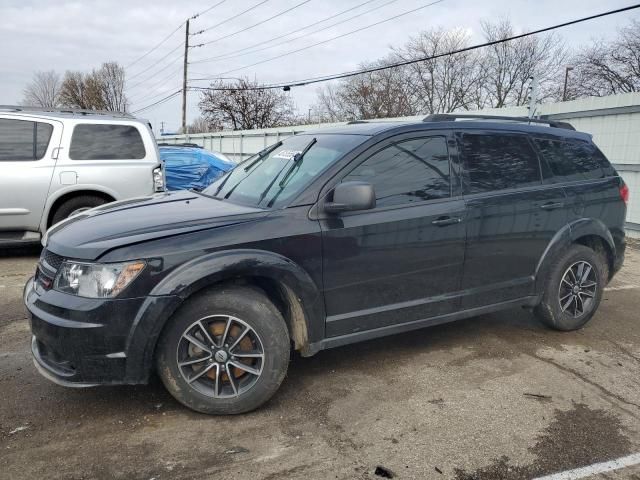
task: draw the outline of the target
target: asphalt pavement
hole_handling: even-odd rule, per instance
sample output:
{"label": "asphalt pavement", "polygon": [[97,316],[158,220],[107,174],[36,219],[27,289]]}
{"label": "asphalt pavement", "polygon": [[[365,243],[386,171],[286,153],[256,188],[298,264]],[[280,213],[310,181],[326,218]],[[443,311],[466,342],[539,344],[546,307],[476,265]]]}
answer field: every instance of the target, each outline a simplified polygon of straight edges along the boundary
{"label": "asphalt pavement", "polygon": [[[294,356],[282,388],[268,404],[253,413],[231,417],[210,417],[192,412],[173,401],[156,378],[147,386],[70,389],[51,384],[37,373],[31,359],[29,326],[21,296],[24,283],[35,269],[38,249],[7,250],[0,254],[0,479],[62,478],[67,479],[334,479],[519,479],[532,478],[629,456],[640,451],[640,249],[631,248],[623,269],[608,287],[598,313],[584,330],[566,333],[548,330],[523,308],[322,352],[310,359]],[[640,465],[633,465],[592,478],[640,478]]]}

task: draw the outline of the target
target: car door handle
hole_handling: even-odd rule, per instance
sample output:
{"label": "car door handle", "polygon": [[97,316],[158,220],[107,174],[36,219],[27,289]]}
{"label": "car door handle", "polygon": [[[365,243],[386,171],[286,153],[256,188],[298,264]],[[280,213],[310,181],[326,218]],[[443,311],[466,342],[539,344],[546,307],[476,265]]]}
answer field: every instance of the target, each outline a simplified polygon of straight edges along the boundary
{"label": "car door handle", "polygon": [[438,226],[444,226],[456,224],[461,222],[461,218],[457,217],[451,217],[448,216],[444,217],[440,217],[437,219],[432,221],[432,224]]}
{"label": "car door handle", "polygon": [[543,204],[539,207],[544,210],[551,210],[561,208],[565,207],[564,206],[564,202],[549,202],[544,204]]}

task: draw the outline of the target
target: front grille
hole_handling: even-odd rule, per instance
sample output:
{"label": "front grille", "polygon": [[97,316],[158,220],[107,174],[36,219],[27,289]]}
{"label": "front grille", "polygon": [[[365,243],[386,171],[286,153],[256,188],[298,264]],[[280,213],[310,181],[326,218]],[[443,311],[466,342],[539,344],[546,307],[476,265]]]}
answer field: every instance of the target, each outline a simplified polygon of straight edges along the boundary
{"label": "front grille", "polygon": [[40,261],[46,269],[56,273],[62,263],[64,259],[63,257],[52,252],[46,249],[44,249],[41,254]]}
{"label": "front grille", "polygon": [[54,279],[64,259],[63,257],[54,253],[44,249],[41,254],[39,263],[36,274],[36,283],[46,290],[50,289],[52,287]]}

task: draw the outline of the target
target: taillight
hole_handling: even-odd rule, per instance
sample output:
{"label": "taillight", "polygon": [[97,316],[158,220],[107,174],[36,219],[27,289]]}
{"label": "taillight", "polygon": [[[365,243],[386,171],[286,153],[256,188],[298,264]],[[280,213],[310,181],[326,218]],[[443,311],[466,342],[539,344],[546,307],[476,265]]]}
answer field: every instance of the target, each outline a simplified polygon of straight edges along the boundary
{"label": "taillight", "polygon": [[629,198],[629,189],[627,185],[623,182],[621,186],[620,187],[620,195],[625,204],[628,204]]}

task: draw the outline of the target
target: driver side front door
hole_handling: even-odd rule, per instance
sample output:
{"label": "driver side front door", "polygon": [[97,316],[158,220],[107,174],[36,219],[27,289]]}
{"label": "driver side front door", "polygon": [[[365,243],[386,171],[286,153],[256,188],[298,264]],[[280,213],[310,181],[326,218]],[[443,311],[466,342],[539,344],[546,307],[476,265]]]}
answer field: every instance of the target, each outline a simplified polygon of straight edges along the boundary
{"label": "driver side front door", "polygon": [[333,337],[382,328],[452,313],[457,309],[465,246],[465,204],[459,193],[457,176],[453,174],[449,158],[449,149],[455,149],[446,132],[440,133],[408,134],[396,137],[373,149],[355,161],[352,169],[340,181],[365,181],[373,184],[376,194],[376,208],[368,210],[320,216],[323,247],[323,278],[326,313],[326,337]]}

